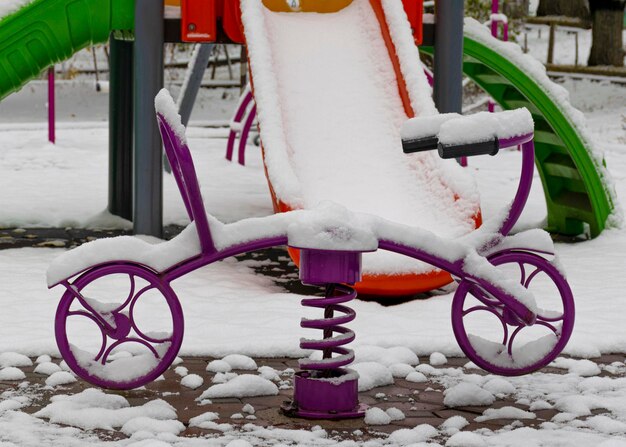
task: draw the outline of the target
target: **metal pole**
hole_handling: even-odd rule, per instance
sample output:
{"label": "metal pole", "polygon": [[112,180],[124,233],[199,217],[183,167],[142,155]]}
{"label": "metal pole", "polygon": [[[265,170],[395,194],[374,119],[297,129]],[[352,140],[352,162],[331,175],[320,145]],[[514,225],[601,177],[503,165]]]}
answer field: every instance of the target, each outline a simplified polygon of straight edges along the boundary
{"label": "metal pole", "polygon": [[464,6],[463,0],[438,0],[436,4],[436,19],[434,65],[434,97],[435,103],[440,113],[448,113],[452,112],[461,113],[462,109],[462,74],[463,52],[463,28]]}
{"label": "metal pole", "polygon": [[186,74],[186,77],[183,83],[183,88],[180,93],[178,99],[178,104],[179,112],[181,116],[183,125],[187,125],[189,121],[197,95],[201,85],[213,48],[214,44],[198,44],[194,50],[190,64]]}
{"label": "metal pole", "polygon": [[49,133],[48,131],[49,142],[55,144],[56,139],[55,124],[56,126],[55,115],[55,77],[54,66],[50,66],[48,70],[48,119]]}
{"label": "metal pole", "polygon": [[110,213],[129,220],[133,220],[133,196],[132,192],[133,156],[133,41],[117,40],[112,34],[110,40],[110,80],[109,107],[109,187],[108,208]]}
{"label": "metal pole", "polygon": [[[435,104],[440,113],[462,113],[463,86],[462,81],[463,55],[463,34],[464,0],[438,0],[435,4],[435,17],[436,25],[435,29],[434,62],[434,89],[433,93]],[[467,166],[467,159],[464,157],[457,160],[462,166]]]}
{"label": "metal pole", "polygon": [[162,146],[154,109],[154,98],[163,86],[164,60],[163,55],[164,31],[164,2],[151,0],[136,0],[135,39],[135,96],[134,110],[135,118],[134,185],[134,200],[133,221],[135,234],[144,234],[161,237],[163,233],[162,222],[163,218],[162,187]]}

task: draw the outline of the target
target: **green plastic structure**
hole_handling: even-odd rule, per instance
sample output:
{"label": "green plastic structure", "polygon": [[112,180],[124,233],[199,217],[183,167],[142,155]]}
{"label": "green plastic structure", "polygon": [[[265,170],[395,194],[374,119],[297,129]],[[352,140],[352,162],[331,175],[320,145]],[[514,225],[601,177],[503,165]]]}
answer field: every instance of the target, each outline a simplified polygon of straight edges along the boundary
{"label": "green plastic structure", "polygon": [[76,52],[92,44],[102,43],[107,41],[112,31],[132,30],[134,26],[134,0],[36,0],[0,21],[0,99],[19,89],[29,80],[37,76],[50,65],[67,59]]}
{"label": "green plastic structure", "polygon": [[[466,36],[464,40],[464,52],[463,71],[498,103],[504,110],[525,107],[532,113],[535,125],[536,162],[543,184],[548,211],[548,230],[553,233],[575,236],[585,232],[585,223],[592,238],[603,232],[614,206],[610,191],[605,186],[600,170],[592,158],[578,129],[568,119],[532,76],[492,49]],[[432,55],[433,47],[420,47],[420,51]]]}

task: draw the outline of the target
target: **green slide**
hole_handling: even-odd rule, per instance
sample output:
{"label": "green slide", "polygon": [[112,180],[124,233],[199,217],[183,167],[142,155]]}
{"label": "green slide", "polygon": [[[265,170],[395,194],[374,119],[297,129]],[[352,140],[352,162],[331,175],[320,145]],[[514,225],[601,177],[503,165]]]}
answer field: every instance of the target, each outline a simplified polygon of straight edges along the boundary
{"label": "green slide", "polygon": [[[571,113],[559,107],[542,83],[548,78],[538,79],[538,75],[517,65],[491,45],[484,45],[485,36],[480,35],[482,43],[465,30],[463,72],[481,87],[504,109],[525,107],[532,113],[535,123],[536,164],[542,180],[548,209],[548,228],[550,232],[566,235],[577,235],[586,231],[586,225],[591,236],[595,237],[604,230],[615,203],[614,193],[604,179],[607,174],[604,162],[596,159]],[[420,51],[427,54],[433,54],[433,47],[420,47]]]}
{"label": "green slide", "polygon": [[50,65],[67,59],[74,53],[91,44],[106,42],[112,30],[131,30],[134,26],[134,0],[35,0],[16,12],[0,20],[0,99],[19,89],[28,81],[37,76]]}

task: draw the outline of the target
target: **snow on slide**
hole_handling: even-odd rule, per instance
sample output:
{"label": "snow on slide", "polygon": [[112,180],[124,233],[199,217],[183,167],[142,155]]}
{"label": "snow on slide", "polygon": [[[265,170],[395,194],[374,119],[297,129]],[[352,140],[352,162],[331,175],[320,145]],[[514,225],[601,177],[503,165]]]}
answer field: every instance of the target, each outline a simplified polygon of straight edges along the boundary
{"label": "snow on slide", "polygon": [[[355,211],[369,213],[403,224],[420,227],[446,238],[456,238],[471,231],[479,214],[479,200],[475,183],[454,161],[442,161],[435,152],[407,155],[402,152],[400,130],[404,122],[413,115],[423,116],[437,114],[401,2],[382,0],[382,6],[403,79],[399,80],[384,39],[384,31],[372,5],[381,0],[354,0],[345,8],[333,13],[299,12],[274,12],[263,5],[272,1],[242,0],[242,11],[269,182],[283,209],[311,208],[324,201],[333,200]],[[382,276],[415,275],[431,272],[433,267],[393,253],[380,251],[364,255],[364,274]],[[407,86],[410,112],[406,112],[398,85]],[[412,284],[412,292],[423,290],[418,284]]]}

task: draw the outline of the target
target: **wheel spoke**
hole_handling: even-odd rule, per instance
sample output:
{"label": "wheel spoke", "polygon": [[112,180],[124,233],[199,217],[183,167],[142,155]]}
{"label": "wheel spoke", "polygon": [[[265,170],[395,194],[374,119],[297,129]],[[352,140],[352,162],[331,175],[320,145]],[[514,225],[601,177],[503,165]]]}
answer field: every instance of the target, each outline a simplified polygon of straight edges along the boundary
{"label": "wheel spoke", "polygon": [[113,311],[113,313],[117,313],[119,312],[126,307],[134,296],[136,286],[135,275],[133,274],[128,274],[130,282],[130,288],[129,293],[127,297],[123,303]]}
{"label": "wheel spoke", "polygon": [[507,350],[509,355],[512,356],[512,349],[513,343],[516,337],[521,331],[524,327],[525,326],[518,326],[513,333],[510,338],[508,342]]}
{"label": "wheel spoke", "polygon": [[548,328],[558,336],[559,330],[554,326],[544,321],[538,320],[537,320],[535,324],[540,325],[541,325]]}
{"label": "wheel spoke", "polygon": [[101,325],[95,317],[91,314],[84,311],[72,311],[67,313],[68,316],[81,316],[86,317],[91,320],[98,325],[102,336],[102,342],[101,347],[98,353],[94,359],[94,361],[98,361],[98,360],[102,355],[106,349],[106,345],[107,337],[105,333],[102,329]]}
{"label": "wheel spoke", "polygon": [[172,332],[167,338],[161,339],[157,339],[149,336],[139,330],[135,322],[134,317],[134,307],[138,300],[141,295],[147,290],[154,287],[148,286],[140,291],[134,298],[131,303],[128,316],[130,320],[131,325],[134,331],[142,338],[152,343],[162,343],[167,342],[172,340],[173,334]]}
{"label": "wheel spoke", "polygon": [[508,338],[508,327],[502,316],[494,309],[488,306],[475,306],[471,308],[463,311],[462,316],[464,317],[473,312],[482,310],[487,311],[493,314],[498,318],[502,325],[503,329],[503,339],[502,344],[505,345]]}
{"label": "wheel spoke", "polygon": [[126,339],[119,340],[113,343],[106,351],[102,358],[101,362],[104,366],[112,350],[118,346],[124,343],[138,343],[147,347],[158,360],[160,357],[158,353],[154,347],[147,342],[143,340],[136,338],[124,338]]}
{"label": "wheel spoke", "polygon": [[543,271],[539,265],[528,277],[524,285],[525,288],[528,288],[531,282],[537,274]]}
{"label": "wheel spoke", "polygon": [[524,286],[525,287],[527,287],[525,283],[526,273],[525,269],[524,264],[523,262],[519,262],[517,263],[520,269],[521,276],[520,280],[520,284]]}

